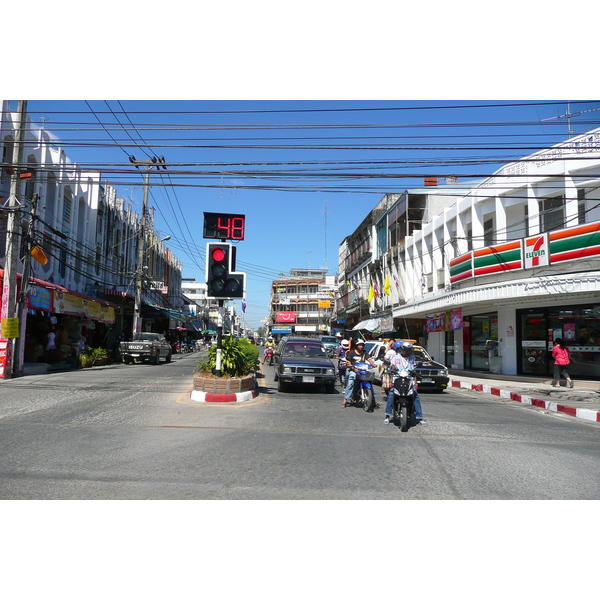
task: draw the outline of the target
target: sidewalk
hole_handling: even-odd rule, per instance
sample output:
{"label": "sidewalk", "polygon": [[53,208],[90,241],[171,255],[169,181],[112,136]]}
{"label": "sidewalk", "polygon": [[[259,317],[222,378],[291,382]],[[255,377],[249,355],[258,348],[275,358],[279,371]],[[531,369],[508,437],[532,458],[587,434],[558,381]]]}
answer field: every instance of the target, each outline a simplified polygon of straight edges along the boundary
{"label": "sidewalk", "polygon": [[566,381],[562,379],[560,387],[552,387],[550,378],[518,376],[484,373],[469,371],[450,370],[450,380],[449,387],[465,388],[506,398],[519,402],[539,407],[554,412],[561,412],[579,418],[595,422],[600,422],[600,381],[592,381],[574,380],[575,388],[566,388]]}

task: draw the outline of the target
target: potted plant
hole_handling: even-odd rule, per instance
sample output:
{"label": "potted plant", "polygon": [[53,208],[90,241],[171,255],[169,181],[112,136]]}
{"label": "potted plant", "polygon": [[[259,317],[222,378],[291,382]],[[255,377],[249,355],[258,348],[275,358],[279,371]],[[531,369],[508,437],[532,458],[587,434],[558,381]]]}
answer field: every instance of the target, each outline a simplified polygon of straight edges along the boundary
{"label": "potted plant", "polygon": [[79,353],[78,359],[79,365],[83,368],[95,366],[100,366],[106,364],[108,356],[107,350],[102,348],[93,348],[89,347]]}
{"label": "potted plant", "polygon": [[217,350],[216,346],[211,346],[208,351],[208,355],[204,361],[198,361],[194,370],[194,388],[200,391],[216,393],[234,393],[252,390],[255,386],[255,372],[259,363],[257,347],[247,339],[228,336],[222,342],[220,377],[216,375],[216,364]]}

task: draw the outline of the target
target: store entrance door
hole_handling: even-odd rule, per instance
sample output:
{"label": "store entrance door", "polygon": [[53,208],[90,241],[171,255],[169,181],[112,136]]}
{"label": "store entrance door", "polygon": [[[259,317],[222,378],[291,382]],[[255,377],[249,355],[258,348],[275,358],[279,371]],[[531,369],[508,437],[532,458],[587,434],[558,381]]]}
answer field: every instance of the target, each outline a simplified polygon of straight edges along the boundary
{"label": "store entrance door", "polygon": [[520,324],[521,326],[521,355],[520,359],[522,372],[524,374],[539,375],[546,375],[548,370],[547,363],[547,323],[545,311],[527,311],[521,314]]}

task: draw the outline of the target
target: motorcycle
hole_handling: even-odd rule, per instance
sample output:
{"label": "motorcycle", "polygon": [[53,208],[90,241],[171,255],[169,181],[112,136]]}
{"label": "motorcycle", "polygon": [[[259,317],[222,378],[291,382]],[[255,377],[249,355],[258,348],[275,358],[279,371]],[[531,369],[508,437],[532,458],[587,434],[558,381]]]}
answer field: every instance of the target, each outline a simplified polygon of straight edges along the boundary
{"label": "motorcycle", "polygon": [[393,413],[393,420],[400,420],[401,431],[406,432],[408,429],[408,423],[414,414],[414,394],[416,390],[415,377],[414,371],[400,370],[390,367],[389,372],[393,378],[392,388],[394,396]]}
{"label": "motorcycle", "polygon": [[374,374],[373,366],[367,362],[355,363],[354,367],[358,369],[355,380],[353,392],[350,401],[352,404],[361,403],[364,411],[367,412],[371,412],[374,408],[374,396],[372,386],[373,386]]}
{"label": "motorcycle", "polygon": [[263,365],[265,361],[269,361],[268,364],[273,367],[274,347],[270,346],[265,349],[264,353],[265,357],[263,361]]}

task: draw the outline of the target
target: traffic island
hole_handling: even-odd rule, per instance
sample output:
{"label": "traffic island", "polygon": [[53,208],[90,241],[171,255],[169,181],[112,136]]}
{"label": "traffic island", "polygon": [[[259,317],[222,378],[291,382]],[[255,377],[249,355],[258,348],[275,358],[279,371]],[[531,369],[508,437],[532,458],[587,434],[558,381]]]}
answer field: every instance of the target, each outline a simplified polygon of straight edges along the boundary
{"label": "traffic island", "polygon": [[214,375],[205,373],[201,373],[194,376],[193,381],[194,388],[191,393],[191,400],[199,402],[214,402],[222,403],[247,401],[256,397],[257,393],[256,376],[252,374],[242,377],[218,377]]}

